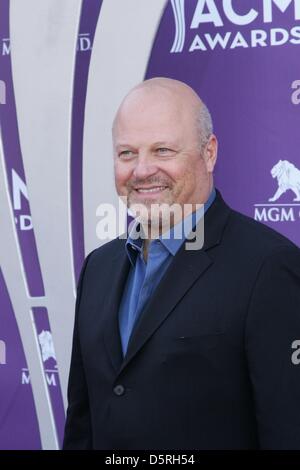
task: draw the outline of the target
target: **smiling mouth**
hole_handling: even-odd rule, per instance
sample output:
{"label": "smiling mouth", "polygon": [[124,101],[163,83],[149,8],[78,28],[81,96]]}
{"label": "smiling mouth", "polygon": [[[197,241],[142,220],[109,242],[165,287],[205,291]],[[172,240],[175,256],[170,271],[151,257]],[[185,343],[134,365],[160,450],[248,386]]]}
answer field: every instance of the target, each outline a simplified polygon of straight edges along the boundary
{"label": "smiling mouth", "polygon": [[158,193],[163,191],[168,188],[165,186],[154,186],[156,187],[146,188],[135,188],[135,191],[140,194],[145,194]]}

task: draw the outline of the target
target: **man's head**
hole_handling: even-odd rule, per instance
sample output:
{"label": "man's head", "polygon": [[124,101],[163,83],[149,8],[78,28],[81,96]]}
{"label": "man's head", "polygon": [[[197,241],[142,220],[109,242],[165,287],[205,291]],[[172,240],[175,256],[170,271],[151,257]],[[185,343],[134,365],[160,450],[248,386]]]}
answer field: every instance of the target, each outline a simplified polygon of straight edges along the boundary
{"label": "man's head", "polygon": [[151,204],[180,204],[183,208],[184,204],[202,204],[207,200],[213,185],[213,171],[217,155],[217,139],[212,133],[212,125],[210,115],[206,107],[195,92],[187,85],[179,81],[166,78],[154,78],[141,83],[130,91],[121,104],[116,115],[113,126],[113,136],[115,179],[118,195],[128,197],[128,206],[132,208],[136,204],[143,204],[150,210]]}

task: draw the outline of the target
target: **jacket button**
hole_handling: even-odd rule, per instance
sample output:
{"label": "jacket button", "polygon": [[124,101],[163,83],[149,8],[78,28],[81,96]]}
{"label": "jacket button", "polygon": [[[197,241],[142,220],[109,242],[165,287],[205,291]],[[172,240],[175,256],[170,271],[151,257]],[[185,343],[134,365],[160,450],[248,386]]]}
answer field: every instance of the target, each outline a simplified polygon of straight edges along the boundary
{"label": "jacket button", "polygon": [[115,395],[120,396],[124,394],[125,393],[125,389],[123,385],[116,385],[113,390],[115,394]]}

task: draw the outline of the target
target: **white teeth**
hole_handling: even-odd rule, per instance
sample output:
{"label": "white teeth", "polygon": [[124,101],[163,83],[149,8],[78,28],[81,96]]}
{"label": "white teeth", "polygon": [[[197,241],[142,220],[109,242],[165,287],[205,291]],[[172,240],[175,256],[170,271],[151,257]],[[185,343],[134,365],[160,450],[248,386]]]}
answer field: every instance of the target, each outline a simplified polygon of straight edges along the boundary
{"label": "white teeth", "polygon": [[147,193],[161,191],[165,189],[165,187],[154,187],[156,188],[144,189],[139,189],[136,191],[143,193]]}

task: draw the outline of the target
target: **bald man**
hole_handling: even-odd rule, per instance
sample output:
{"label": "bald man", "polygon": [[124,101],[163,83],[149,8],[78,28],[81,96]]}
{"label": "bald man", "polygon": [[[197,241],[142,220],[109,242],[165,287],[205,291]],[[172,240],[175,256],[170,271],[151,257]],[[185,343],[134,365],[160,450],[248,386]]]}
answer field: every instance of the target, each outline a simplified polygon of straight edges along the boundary
{"label": "bald man", "polygon": [[300,250],[283,236],[229,208],[214,187],[213,172],[217,156],[217,141],[208,109],[193,90],[184,83],[164,78],[155,78],[139,84],[123,99],[113,124],[114,168],[117,193],[127,199],[127,205],[134,217],[128,236],[118,238],[93,251],[85,260],[78,286],[73,345],[68,394],[69,402],[64,442],[64,449],[148,450],[247,449],[300,449],[300,354],[297,349],[300,344]]}

